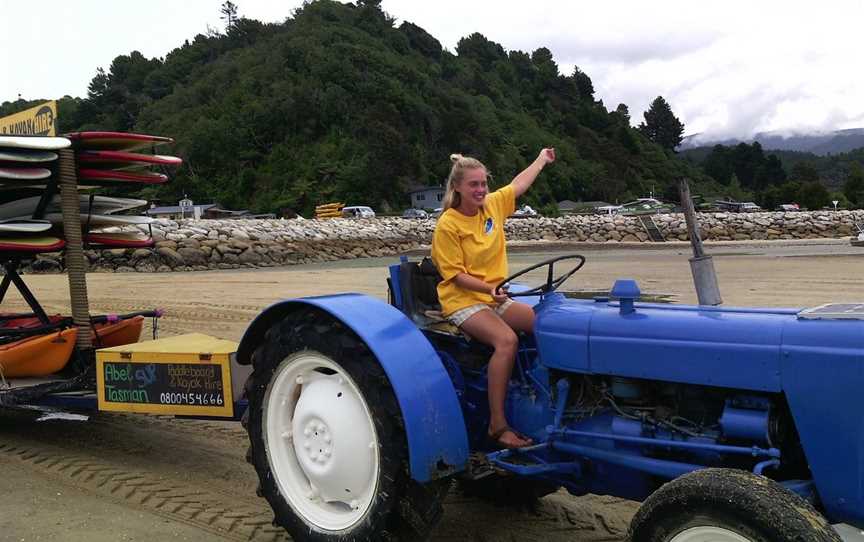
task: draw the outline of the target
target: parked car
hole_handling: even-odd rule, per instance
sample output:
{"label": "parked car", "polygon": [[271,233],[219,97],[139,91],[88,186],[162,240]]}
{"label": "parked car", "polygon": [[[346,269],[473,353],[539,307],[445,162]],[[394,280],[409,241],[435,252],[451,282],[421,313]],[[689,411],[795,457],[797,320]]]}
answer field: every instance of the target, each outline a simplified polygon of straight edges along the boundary
{"label": "parked car", "polygon": [[348,218],[373,218],[376,216],[374,211],[370,207],[366,206],[347,206],[342,208],[342,213],[343,217]]}
{"label": "parked car", "polygon": [[422,209],[411,208],[405,210],[402,215],[402,218],[409,219],[426,219],[430,216],[426,211]]}
{"label": "parked car", "polygon": [[674,205],[662,202],[654,198],[639,198],[636,200],[622,204],[620,208],[617,212],[618,214],[631,216],[634,215],[644,215],[659,214],[673,212]]}
{"label": "parked car", "polygon": [[799,204],[795,203],[791,203],[787,204],[782,204],[778,206],[778,210],[780,211],[791,212],[796,212],[801,210]]}
{"label": "parked car", "polygon": [[761,212],[763,209],[753,202],[741,202],[718,200],[713,203],[720,211],[731,212]]}
{"label": "parked car", "polygon": [[526,204],[516,210],[509,218],[527,218],[536,217],[540,214],[527,204]]}
{"label": "parked car", "polygon": [[597,214],[613,215],[618,214],[622,207],[621,205],[608,205],[606,206],[602,206],[596,207],[594,213]]}
{"label": "parked car", "polygon": [[443,209],[444,208],[440,207],[435,209],[428,215],[433,218],[438,218],[443,213]]}

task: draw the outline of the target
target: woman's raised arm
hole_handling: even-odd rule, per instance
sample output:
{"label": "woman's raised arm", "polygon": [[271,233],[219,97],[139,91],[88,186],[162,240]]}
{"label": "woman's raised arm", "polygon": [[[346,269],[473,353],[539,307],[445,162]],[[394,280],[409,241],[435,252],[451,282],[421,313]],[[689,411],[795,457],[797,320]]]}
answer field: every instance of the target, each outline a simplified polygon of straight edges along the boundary
{"label": "woman's raised arm", "polygon": [[518,198],[528,190],[546,164],[554,162],[556,158],[554,148],[544,148],[540,153],[535,161],[513,179],[510,185],[514,188],[515,197]]}

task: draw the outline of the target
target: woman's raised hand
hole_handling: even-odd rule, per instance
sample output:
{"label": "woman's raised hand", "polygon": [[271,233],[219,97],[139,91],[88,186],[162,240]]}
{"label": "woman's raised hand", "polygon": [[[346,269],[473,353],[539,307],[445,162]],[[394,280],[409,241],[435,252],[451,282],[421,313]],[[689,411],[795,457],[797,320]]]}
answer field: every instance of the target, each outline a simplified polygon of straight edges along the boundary
{"label": "woman's raised hand", "polygon": [[544,164],[551,163],[555,161],[556,157],[554,148],[545,148],[541,150],[538,159]]}

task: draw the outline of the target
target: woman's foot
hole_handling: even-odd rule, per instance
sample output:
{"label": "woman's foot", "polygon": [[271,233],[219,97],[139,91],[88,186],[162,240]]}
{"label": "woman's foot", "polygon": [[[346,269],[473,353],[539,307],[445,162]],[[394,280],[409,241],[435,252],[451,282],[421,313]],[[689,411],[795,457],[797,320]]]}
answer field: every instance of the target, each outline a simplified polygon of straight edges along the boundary
{"label": "woman's foot", "polygon": [[508,426],[505,426],[494,431],[490,427],[489,434],[489,438],[497,445],[503,448],[511,449],[529,446],[534,443],[531,439],[514,430]]}

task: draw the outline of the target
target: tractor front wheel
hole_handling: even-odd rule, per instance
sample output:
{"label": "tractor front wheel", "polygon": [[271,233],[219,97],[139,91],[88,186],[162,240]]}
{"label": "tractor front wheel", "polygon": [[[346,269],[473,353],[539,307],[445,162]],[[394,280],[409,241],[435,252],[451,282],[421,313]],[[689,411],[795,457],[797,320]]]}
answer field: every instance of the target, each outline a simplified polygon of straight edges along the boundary
{"label": "tractor front wheel", "polygon": [[841,542],[838,535],[819,512],[798,496],[770,479],[744,471],[729,469],[703,469],[680,477],[666,484],[646,499],[631,522],[628,540],[632,542],[795,542],[805,540],[815,542]]}
{"label": "tractor front wheel", "polygon": [[341,322],[319,311],[308,310],[293,314],[271,328],[253,355],[253,373],[247,385],[249,413],[246,423],[251,445],[249,457],[259,475],[260,491],[274,509],[275,523],[284,527],[297,540],[323,541],[425,539],[440,516],[447,482],[440,482],[421,486],[408,477],[406,437],[398,403],[384,371],[366,344]]}

